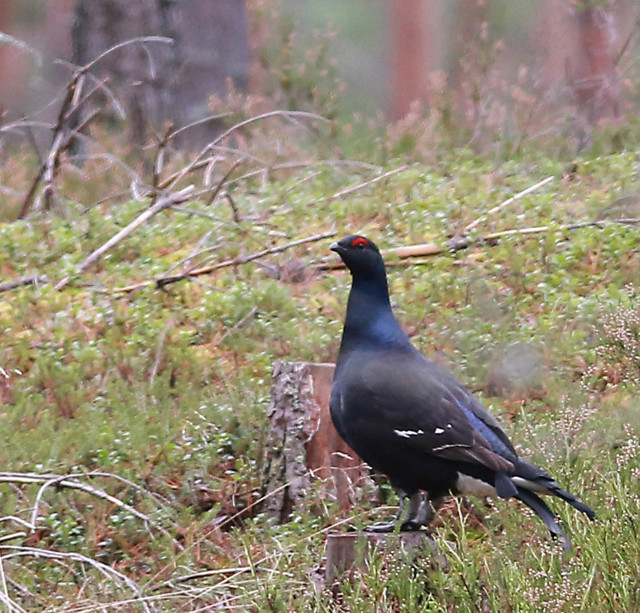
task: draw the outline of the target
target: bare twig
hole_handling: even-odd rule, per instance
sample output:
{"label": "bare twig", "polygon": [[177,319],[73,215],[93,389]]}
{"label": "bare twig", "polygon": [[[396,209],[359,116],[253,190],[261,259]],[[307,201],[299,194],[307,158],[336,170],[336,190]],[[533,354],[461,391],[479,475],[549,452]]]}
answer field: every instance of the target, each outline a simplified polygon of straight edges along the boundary
{"label": "bare twig", "polygon": [[111,47],[99,55],[86,65],[82,67],[83,72],[87,72],[99,62],[110,54],[126,46],[133,44],[142,44],[152,42],[167,44],[174,44],[175,41],[172,38],[159,36],[142,36],[126,40]]}
{"label": "bare twig", "polygon": [[84,66],[76,67],[70,79],[65,88],[64,96],[58,111],[57,118],[53,131],[51,143],[48,154],[33,179],[30,187],[23,201],[18,218],[23,219],[27,216],[34,203],[40,184],[44,181],[44,188],[42,194],[45,208],[50,208],[56,195],[55,183],[60,163],[60,156],[69,146],[75,136],[79,134],[99,112],[92,113],[77,127],[71,128],[69,124],[70,119],[88,98],[91,94],[83,96],[83,87],[87,73],[100,61],[109,54],[129,44],[154,42],[173,43],[172,39],[156,36],[147,36],[128,40],[111,47]]}
{"label": "bare twig", "polygon": [[241,265],[269,255],[282,252],[293,247],[333,237],[337,234],[336,230],[326,233],[315,235],[270,248],[245,256],[240,256],[202,268],[193,270],[183,274],[172,275],[159,277],[155,279],[114,289],[112,293],[126,293],[154,285],[159,288],[180,281],[210,273],[226,267]]}
{"label": "bare twig", "polygon": [[174,325],[175,321],[172,319],[164,328],[161,333],[159,337],[157,346],[156,351],[154,363],[149,377],[149,387],[152,388],[158,370],[162,355],[162,350],[168,333],[171,327]]}
{"label": "bare twig", "polygon": [[[141,487],[127,480],[108,473],[89,473],[61,475],[30,473],[0,472],[0,483],[42,484],[39,490],[31,512],[30,521],[26,521],[14,516],[2,517],[2,521],[13,520],[28,528],[32,532],[37,528],[36,524],[41,501],[45,490],[52,486],[78,490],[105,500],[118,507],[125,510],[135,517],[158,528],[163,534],[168,535],[165,529],[159,526],[147,515],[101,489],[80,481],[81,478],[106,477],[115,479],[133,487],[140,491],[144,491]],[[152,495],[151,497],[156,503],[160,504]]]}
{"label": "bare twig", "polygon": [[194,127],[197,127],[205,123],[218,120],[231,115],[231,111],[227,111],[219,114],[207,116],[207,117],[194,121],[179,128],[172,132],[167,136],[167,141],[171,140],[175,138],[182,133]]}
{"label": "bare twig", "polygon": [[524,235],[522,236],[532,235],[554,231],[566,231],[579,229],[589,227],[594,227],[603,228],[611,224],[634,225],[640,224],[640,218],[619,218],[615,219],[588,221],[556,226],[551,225],[514,229],[491,233],[481,238],[479,242],[488,242],[509,236]]}
{"label": "bare twig", "polygon": [[500,211],[510,205],[514,202],[542,187],[554,180],[555,177],[551,176],[531,186],[509,198],[500,204],[492,208],[480,217],[466,226],[463,231],[466,233],[472,230],[485,220],[491,215]]}
{"label": "bare twig", "polygon": [[9,559],[16,557],[31,557],[49,559],[58,561],[69,560],[90,566],[96,570],[107,579],[111,580],[115,580],[127,586],[135,595],[139,597],[136,601],[140,602],[145,610],[149,613],[153,610],[142,596],[142,592],[139,586],[130,578],[111,567],[96,560],[75,552],[60,552],[32,547],[4,545],[0,544],[0,552],[4,552],[0,560]]}
{"label": "bare twig", "polygon": [[183,168],[160,183],[160,187],[164,189],[173,186],[181,179],[191,172],[208,164],[209,162],[202,159],[218,146],[217,145],[238,129],[255,122],[272,117],[281,117],[294,118],[301,117],[329,123],[329,120],[317,114],[300,111],[280,111],[274,111],[251,117],[232,126],[215,139],[204,146],[188,165]]}
{"label": "bare twig", "polygon": [[273,117],[296,118],[302,118],[311,119],[315,121],[320,121],[326,123],[330,123],[330,120],[318,114],[302,111],[295,111],[277,110],[268,112],[255,116],[251,117],[232,126],[211,142],[210,146],[214,146],[226,139],[231,134],[242,127],[261,120]]}
{"label": "bare twig", "polygon": [[20,39],[14,37],[4,32],[0,32],[0,44],[9,44],[14,47],[31,55],[39,65],[42,65],[43,61],[42,55],[37,50],[37,49]]}
{"label": "bare twig", "polygon": [[57,162],[59,153],[65,137],[66,120],[74,98],[74,92],[82,73],[77,71],[72,77],[66,88],[65,95],[57,115],[57,119],[53,129],[52,143],[49,149],[49,153],[36,174],[24,200],[17,219],[24,219],[27,215],[34,201],[40,183],[51,168],[54,162]]}
{"label": "bare twig", "polygon": [[[103,255],[151,218],[160,212],[174,205],[188,200],[193,190],[193,186],[190,186],[178,192],[166,195],[160,198],[124,228],[100,247],[92,252],[76,269],[76,275],[82,272],[94,263]],[[69,277],[64,277],[54,288],[59,290],[65,287],[69,281]]]}
{"label": "bare twig", "polygon": [[[225,173],[216,186],[213,190],[207,201],[207,205],[213,204],[221,189],[226,183],[231,175],[239,165],[243,163],[244,159],[240,158],[235,161]],[[234,210],[234,221],[238,223],[237,215],[237,211]]]}
{"label": "bare twig", "polygon": [[5,483],[42,484],[38,492],[35,503],[32,510],[29,525],[31,531],[35,531],[39,506],[43,494],[46,488],[53,486],[79,490],[103,499],[131,513],[131,514],[145,522],[154,523],[148,516],[104,491],[77,480],[80,477],[91,477],[91,473],[84,475],[75,474],[69,475],[60,475],[29,473],[0,472],[0,482]]}
{"label": "bare twig", "polygon": [[229,203],[231,210],[233,219],[236,224],[240,224],[241,219],[238,208],[231,194],[227,192],[225,194],[225,198]]}
{"label": "bare twig", "polygon": [[22,286],[31,285],[48,284],[49,280],[46,275],[32,274],[7,281],[0,284],[0,293],[7,292]]}
{"label": "bare twig", "polygon": [[4,570],[3,562],[0,557],[0,602],[4,604],[8,613],[12,613],[16,611],[20,613],[26,613],[26,611],[12,600],[9,594],[7,583]]}
{"label": "bare twig", "polygon": [[27,535],[28,537],[28,533],[24,531],[18,531],[20,532],[16,532],[1,536],[0,539],[0,543],[3,543],[8,542],[12,540],[19,539],[24,539]]}
{"label": "bare twig", "polygon": [[314,203],[319,202],[331,201],[351,194],[364,188],[384,180],[409,168],[409,165],[404,165],[356,185],[339,191],[330,196],[316,200]]}
{"label": "bare twig", "polygon": [[250,310],[247,314],[240,318],[235,324],[225,331],[225,332],[216,344],[218,345],[222,344],[227,337],[234,331],[241,327],[251,318],[258,312],[258,308],[254,306]]}

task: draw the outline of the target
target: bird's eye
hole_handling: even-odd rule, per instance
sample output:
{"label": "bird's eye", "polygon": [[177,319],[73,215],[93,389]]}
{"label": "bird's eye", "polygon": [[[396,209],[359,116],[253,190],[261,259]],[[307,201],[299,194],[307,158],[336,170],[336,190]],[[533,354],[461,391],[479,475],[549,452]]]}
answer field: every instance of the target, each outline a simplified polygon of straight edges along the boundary
{"label": "bird's eye", "polygon": [[361,249],[367,247],[369,244],[367,240],[361,237],[357,237],[351,242],[351,246],[354,247]]}

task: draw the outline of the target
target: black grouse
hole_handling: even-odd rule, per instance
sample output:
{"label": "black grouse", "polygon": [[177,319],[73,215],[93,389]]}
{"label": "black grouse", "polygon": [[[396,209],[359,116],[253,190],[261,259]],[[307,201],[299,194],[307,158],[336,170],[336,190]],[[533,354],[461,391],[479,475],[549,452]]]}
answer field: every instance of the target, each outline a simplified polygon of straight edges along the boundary
{"label": "black grouse", "polygon": [[[413,530],[428,525],[445,496],[449,494],[470,494],[483,497],[497,494],[501,498],[516,498],[532,509],[543,521],[554,537],[560,538],[564,547],[569,549],[569,542],[550,509],[538,494],[548,494],[562,499],[592,519],[596,516],[589,507],[561,488],[547,472],[519,457],[506,434],[496,420],[453,375],[423,356],[411,343],[392,312],[384,262],[376,245],[364,236],[350,235],[331,245],[330,249],[338,253],[352,274],[352,286],[349,296],[345,324],[331,392],[330,411],[337,431],[356,453],[374,469],[388,476],[400,496],[401,502],[396,522],[377,523],[367,529],[377,531],[391,531],[399,521],[401,530]],[[406,520],[402,521],[406,499],[409,503]]]}

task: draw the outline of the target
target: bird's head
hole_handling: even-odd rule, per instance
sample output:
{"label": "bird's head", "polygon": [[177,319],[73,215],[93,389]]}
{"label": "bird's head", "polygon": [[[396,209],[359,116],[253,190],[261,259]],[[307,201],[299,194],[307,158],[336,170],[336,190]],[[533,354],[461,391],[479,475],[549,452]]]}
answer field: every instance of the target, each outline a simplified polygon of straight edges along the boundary
{"label": "bird's head", "polygon": [[379,250],[375,244],[369,239],[359,235],[350,235],[333,244],[329,247],[339,255],[351,272],[354,277],[363,278],[384,278],[385,274],[385,269],[383,260]]}

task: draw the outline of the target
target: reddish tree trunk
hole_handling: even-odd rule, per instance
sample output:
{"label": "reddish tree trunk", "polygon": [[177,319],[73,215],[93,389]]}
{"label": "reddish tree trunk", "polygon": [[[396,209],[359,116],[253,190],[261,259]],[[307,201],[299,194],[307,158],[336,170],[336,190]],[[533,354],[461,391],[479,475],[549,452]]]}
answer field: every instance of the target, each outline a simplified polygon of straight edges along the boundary
{"label": "reddish tree trunk", "polygon": [[397,0],[389,5],[389,22],[391,34],[391,117],[396,120],[406,115],[414,102],[428,102],[428,80],[431,37],[430,32],[430,4],[428,0]]}
{"label": "reddish tree trunk", "polygon": [[598,2],[592,0],[586,2],[583,6],[576,9],[580,47],[576,78],[574,90],[578,103],[584,111],[590,125],[594,125],[600,117],[609,114],[617,116],[619,108],[619,89],[615,66],[615,58],[613,44],[616,37],[616,25],[612,11]]}

